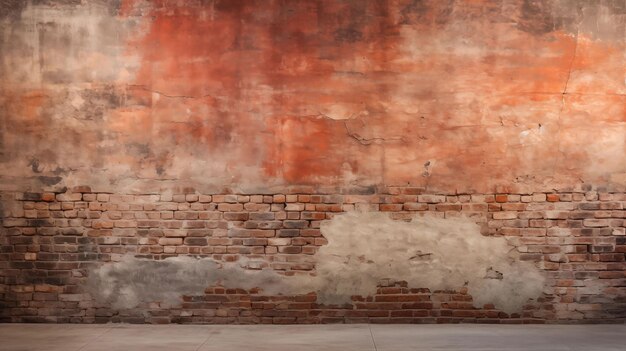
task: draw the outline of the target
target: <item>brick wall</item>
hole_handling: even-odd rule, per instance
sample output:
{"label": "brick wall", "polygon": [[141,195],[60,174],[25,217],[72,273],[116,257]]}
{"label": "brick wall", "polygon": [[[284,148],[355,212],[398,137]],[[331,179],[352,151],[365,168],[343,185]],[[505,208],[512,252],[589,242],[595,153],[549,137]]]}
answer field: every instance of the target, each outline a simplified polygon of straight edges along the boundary
{"label": "brick wall", "polygon": [[[0,245],[0,322],[82,322],[179,323],[330,323],[334,322],[411,323],[481,322],[488,323],[603,322],[624,322],[626,318],[626,194],[589,191],[558,193],[447,195],[443,194],[423,194],[421,188],[399,188],[371,189],[371,194],[312,193],[309,189],[292,189],[280,194],[197,194],[191,190],[184,194],[159,194],[135,195],[92,192],[89,187],[78,187],[63,193],[3,193],[2,200],[4,216]],[[385,211],[395,220],[408,220],[418,214],[450,218],[466,215],[480,224],[484,235],[508,237],[520,253],[520,259],[534,262],[548,277],[544,294],[537,302],[528,304],[522,313],[508,315],[487,304],[481,310],[473,307],[472,298],[463,286],[454,291],[431,291],[421,286],[408,286],[404,281],[383,280],[371,296],[354,296],[352,304],[341,306],[319,305],[314,294],[291,296],[262,296],[257,292],[218,286],[208,287],[203,295],[184,296],[180,305],[170,305],[154,301],[129,310],[115,310],[92,299],[83,286],[89,271],[105,262],[117,261],[126,255],[157,260],[178,255],[206,257],[221,261],[235,261],[245,256],[264,262],[258,269],[268,267],[288,275],[315,271],[314,253],[327,242],[320,230],[320,223],[342,212],[353,210]]]}

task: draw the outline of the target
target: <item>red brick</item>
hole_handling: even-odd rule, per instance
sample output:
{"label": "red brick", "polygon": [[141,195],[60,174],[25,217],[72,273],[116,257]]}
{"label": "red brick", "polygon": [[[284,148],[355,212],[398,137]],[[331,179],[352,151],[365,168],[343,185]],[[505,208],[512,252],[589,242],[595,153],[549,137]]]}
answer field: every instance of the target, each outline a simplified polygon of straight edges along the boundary
{"label": "red brick", "polygon": [[495,201],[499,203],[504,203],[508,201],[508,196],[505,194],[496,194],[495,197]]}
{"label": "red brick", "polygon": [[560,196],[557,194],[547,194],[546,196],[546,200],[549,202],[558,202],[560,200]]}
{"label": "red brick", "polygon": [[401,204],[380,204],[380,211],[390,212],[401,211],[403,207],[403,205]]}

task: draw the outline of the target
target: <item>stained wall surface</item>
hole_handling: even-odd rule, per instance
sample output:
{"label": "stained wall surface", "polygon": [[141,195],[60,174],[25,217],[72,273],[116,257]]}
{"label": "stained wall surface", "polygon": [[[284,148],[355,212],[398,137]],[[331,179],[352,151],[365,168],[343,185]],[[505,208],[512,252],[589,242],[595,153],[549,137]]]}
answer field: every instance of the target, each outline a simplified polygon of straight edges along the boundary
{"label": "stained wall surface", "polygon": [[[3,221],[0,257],[1,321],[265,322],[386,321],[452,321],[484,319],[525,321],[584,320],[623,321],[626,316],[624,245],[626,173],[626,0],[318,0],[310,1],[248,0],[18,0],[0,2],[0,185]],[[353,299],[346,295],[336,301],[373,303],[366,308],[383,310],[349,316],[319,299],[327,287],[311,286],[312,297],[275,297],[281,302],[236,310],[236,299],[271,301],[251,286],[185,313],[178,304],[136,296],[140,304],[121,311],[90,293],[89,279],[110,274],[142,274],[119,265],[136,259],[158,261],[170,258],[211,260],[210,266],[239,261],[242,271],[270,269],[282,276],[324,275],[325,251],[347,260],[342,264],[372,264],[345,241],[365,239],[386,227],[398,229],[383,236],[411,245],[432,248],[419,233],[428,232],[434,240],[445,240],[445,231],[416,221],[423,216],[449,221],[438,228],[464,228],[478,248],[465,250],[467,261],[481,265],[489,251],[500,246],[502,268],[530,265],[527,281],[543,286],[530,291],[525,312],[502,311],[493,300],[484,313],[483,295],[472,297],[471,288],[509,279],[490,265],[472,281],[445,287],[412,271],[368,269],[368,278],[355,275],[348,286],[371,286],[371,297],[360,289]],[[441,264],[434,251],[403,251],[406,245],[389,245],[374,256],[403,258],[442,276],[441,266],[455,272],[459,265]],[[390,212],[390,218],[370,213],[350,225],[340,225],[351,211]],[[182,289],[174,297],[196,304],[200,291]],[[376,292],[392,295],[393,305],[376,305]],[[149,272],[167,272],[172,266],[146,263]],[[432,304],[404,306],[402,300]],[[507,243],[516,255],[501,253]],[[443,293],[446,306],[435,301]],[[137,295],[136,288],[119,289]]]}
{"label": "stained wall surface", "polygon": [[219,191],[224,187],[256,190],[291,184],[358,186],[411,184],[435,191],[488,192],[498,188],[539,191],[574,187],[582,183],[621,189],[626,185],[625,140],[625,1],[390,1],[70,1],[7,2],[2,8],[2,186],[6,188],[88,185],[104,190],[153,190],[178,185]]}

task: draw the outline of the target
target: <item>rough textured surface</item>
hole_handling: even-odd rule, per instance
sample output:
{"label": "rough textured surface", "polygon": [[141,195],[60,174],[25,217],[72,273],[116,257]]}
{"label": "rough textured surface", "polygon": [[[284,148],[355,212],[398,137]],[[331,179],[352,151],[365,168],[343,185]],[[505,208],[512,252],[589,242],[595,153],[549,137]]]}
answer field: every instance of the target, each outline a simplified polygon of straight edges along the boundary
{"label": "rough textured surface", "polygon": [[[48,0],[0,1],[0,320],[21,322],[278,323],[367,322],[517,322],[576,321],[623,322],[626,315],[624,236],[626,173],[626,0],[326,0],[304,1],[260,0]],[[89,288],[89,280],[136,278],[149,287],[152,272],[182,272],[160,295],[119,288],[100,299]],[[308,275],[316,293],[262,294],[257,286]],[[213,265],[263,271],[261,282],[236,288],[214,279],[231,275]],[[355,210],[373,212],[368,215],[334,215]],[[445,227],[463,215],[467,224]],[[200,280],[182,284],[189,271]],[[425,213],[427,219],[407,223]]]}
{"label": "rough textured surface", "polygon": [[433,216],[406,222],[392,220],[384,213],[368,213],[351,213],[338,216],[322,224],[321,232],[329,243],[321,248],[316,258],[318,279],[316,291],[321,301],[327,303],[344,303],[350,301],[349,296],[366,296],[371,294],[382,279],[405,279],[409,286],[425,287],[431,290],[452,290],[466,285],[474,300],[474,306],[478,308],[490,303],[507,313],[520,312],[526,303],[542,295],[545,278],[534,264],[520,261],[516,251],[502,238],[486,237],[480,234],[480,227],[468,219],[440,219]]}
{"label": "rough textured surface", "polygon": [[89,184],[101,191],[153,190],[189,187],[211,192],[229,188],[258,192],[290,184],[357,186],[410,184],[444,192],[542,191],[571,189],[584,183],[622,191],[626,185],[625,142],[626,1],[516,0],[431,1],[427,0],[209,1],[70,1],[1,2],[0,71],[2,156],[0,160],[1,187],[15,189]]}
{"label": "rough textured surface", "polygon": [[196,259],[186,256],[172,257],[157,261],[144,259],[140,260],[127,256],[120,261],[99,267],[89,273],[89,279],[87,283],[87,290],[99,304],[108,305],[117,310],[135,308],[141,303],[148,303],[157,301],[169,306],[180,307],[183,301],[183,296],[196,295],[202,294],[208,286],[220,285],[233,289],[259,290],[265,295],[308,293],[313,290],[313,285],[304,280],[287,279],[270,269],[252,270],[246,268],[254,264],[243,260],[237,263],[222,263],[209,259]]}
{"label": "rough textured surface", "polygon": [[259,289],[262,295],[317,293],[319,304],[350,304],[353,296],[367,296],[373,294],[381,281],[402,278],[411,286],[419,286],[434,290],[452,290],[466,285],[474,299],[474,306],[480,308],[486,304],[491,304],[507,313],[521,312],[523,305],[539,297],[543,291],[545,278],[534,264],[518,261],[518,257],[510,254],[514,249],[502,238],[491,238],[480,235],[480,227],[470,220],[428,218],[407,223],[394,221],[383,213],[350,213],[334,217],[322,226],[321,233],[329,241],[313,258],[317,263],[316,276],[282,277],[272,269],[252,270],[248,268],[265,266],[265,261],[241,260],[237,263],[220,264],[214,260],[174,257],[159,261],[133,259],[127,256],[119,262],[102,266],[90,273],[89,292],[101,303],[111,303],[114,309],[131,309],[143,302],[161,301],[170,305],[180,304],[184,295],[201,294],[206,287],[219,285],[232,289]]}
{"label": "rough textured surface", "polygon": [[[4,321],[29,322],[229,323],[329,323],[336,322],[413,323],[476,322],[507,323],[584,322],[623,322],[626,317],[626,266],[626,193],[561,193],[448,195],[420,194],[418,188],[387,188],[383,193],[370,195],[308,194],[182,194],[142,195],[95,193],[85,186],[63,193],[4,193],[5,217],[3,222],[0,318]],[[507,314],[521,305],[521,311]],[[216,265],[227,269],[215,270]]]}

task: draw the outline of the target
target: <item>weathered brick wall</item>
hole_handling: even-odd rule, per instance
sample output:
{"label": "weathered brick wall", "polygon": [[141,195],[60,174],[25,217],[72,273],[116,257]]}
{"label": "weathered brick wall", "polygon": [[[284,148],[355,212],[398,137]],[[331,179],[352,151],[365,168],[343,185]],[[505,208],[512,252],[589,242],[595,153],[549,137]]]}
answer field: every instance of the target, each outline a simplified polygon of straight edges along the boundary
{"label": "weathered brick wall", "polygon": [[[2,222],[0,273],[0,322],[15,322],[245,323],[321,323],[340,322],[405,323],[481,322],[498,323],[594,322],[623,322],[626,318],[626,194],[591,191],[559,193],[446,195],[442,194],[423,194],[421,188],[387,188],[367,194],[314,193],[304,188],[287,190],[280,194],[199,194],[191,190],[184,194],[152,194],[142,195],[95,193],[87,187],[79,187],[65,193],[3,193],[5,217]],[[270,268],[287,275],[315,272],[314,253],[327,242],[320,230],[321,223],[342,212],[354,210],[384,211],[396,220],[407,220],[417,216],[457,217],[466,215],[480,224],[484,236],[505,236],[514,244],[522,260],[534,262],[548,279],[542,296],[524,307],[523,312],[509,315],[489,305],[476,309],[466,288],[460,286],[456,291],[431,291],[425,288],[386,278],[370,296],[354,296],[351,304],[339,306],[318,304],[315,293],[293,296],[262,296],[257,291],[216,286],[207,288],[204,295],[183,296],[178,306],[155,301],[130,309],[117,310],[94,300],[83,286],[90,269],[107,262],[118,261],[126,255],[158,260],[177,255],[208,257],[218,261],[234,261],[247,256],[263,263],[248,269]]]}
{"label": "weathered brick wall", "polygon": [[[571,321],[624,322],[625,314],[624,216],[626,184],[626,87],[624,57],[626,42],[624,1],[608,0],[318,0],[312,1],[222,0],[0,1],[0,321],[281,323],[354,322],[518,322]],[[194,265],[199,257],[222,262],[249,262],[247,270],[285,274],[285,280],[325,272],[320,255],[334,246],[324,227],[350,217],[337,214],[354,210],[382,211],[394,219],[370,214],[369,229],[418,224],[401,222],[421,215],[452,219],[461,216],[481,243],[508,242],[516,247],[516,267],[530,267],[547,277],[543,294],[518,315],[509,316],[491,306],[476,310],[473,303],[484,299],[470,286],[483,276],[452,292],[428,291],[410,276],[375,276],[380,286],[346,306],[321,306],[324,295],[264,296],[260,290],[240,291],[233,286],[206,286],[207,294],[188,294],[177,303],[143,300],[135,307],[121,308],[95,298],[88,284],[95,271],[140,258],[152,265],[177,259]],[[404,242],[393,239],[395,249],[372,250],[374,259],[400,256]],[[461,253],[466,248],[460,239],[448,252]],[[489,255],[482,250],[468,251],[478,261]],[[394,239],[391,229],[380,236]],[[531,285],[544,283],[521,277]]]}

